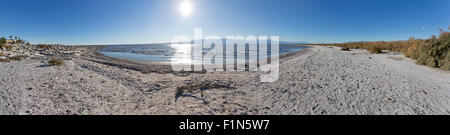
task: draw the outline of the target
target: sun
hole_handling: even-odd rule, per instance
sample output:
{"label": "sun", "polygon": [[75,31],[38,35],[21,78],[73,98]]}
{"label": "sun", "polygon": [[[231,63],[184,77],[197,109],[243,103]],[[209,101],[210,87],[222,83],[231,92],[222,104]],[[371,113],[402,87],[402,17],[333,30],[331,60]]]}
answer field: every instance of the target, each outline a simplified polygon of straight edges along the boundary
{"label": "sun", "polygon": [[181,14],[182,15],[186,17],[190,16],[193,10],[193,5],[189,0],[185,0],[180,4],[179,9],[179,10]]}

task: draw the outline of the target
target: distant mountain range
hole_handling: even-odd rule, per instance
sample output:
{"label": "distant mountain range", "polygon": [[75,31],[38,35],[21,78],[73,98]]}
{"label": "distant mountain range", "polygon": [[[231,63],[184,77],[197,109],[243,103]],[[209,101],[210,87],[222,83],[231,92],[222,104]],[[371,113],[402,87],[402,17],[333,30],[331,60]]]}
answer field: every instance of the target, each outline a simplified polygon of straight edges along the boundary
{"label": "distant mountain range", "polygon": [[[309,42],[303,41],[280,41],[280,44],[314,44]],[[177,42],[180,44],[192,44],[194,43],[193,39],[192,41],[187,41]],[[223,43],[226,39],[222,39]],[[163,43],[166,44],[171,44],[169,43]]]}
{"label": "distant mountain range", "polygon": [[[317,44],[327,44],[325,43],[314,43],[303,41],[280,41],[280,45],[295,45],[295,44],[300,45]],[[140,44],[107,44],[110,45],[144,45],[161,44],[172,44],[172,42],[167,42],[165,43],[156,43]],[[183,41],[179,42],[176,42],[176,44],[192,44],[195,42],[193,41]],[[222,40],[225,44],[225,39],[223,39]],[[270,43],[270,38],[269,41]]]}
{"label": "distant mountain range", "polygon": [[313,44],[305,41],[292,42],[286,41],[285,41],[280,41],[280,44]]}

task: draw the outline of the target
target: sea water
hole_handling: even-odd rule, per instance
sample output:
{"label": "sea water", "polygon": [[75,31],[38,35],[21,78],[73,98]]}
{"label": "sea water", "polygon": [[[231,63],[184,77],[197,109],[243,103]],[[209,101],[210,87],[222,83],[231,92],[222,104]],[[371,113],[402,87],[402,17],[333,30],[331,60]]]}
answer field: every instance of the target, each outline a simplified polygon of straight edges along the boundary
{"label": "sea water", "polygon": [[[142,45],[111,45],[104,48],[100,50],[100,53],[110,57],[139,61],[152,62],[168,63],[172,62],[181,63],[191,62],[196,63],[200,63],[205,59],[200,58],[196,58],[192,55],[191,50],[194,44],[148,44]],[[300,51],[308,46],[290,45],[279,45],[279,53],[280,55],[288,53]],[[234,51],[235,55],[237,55],[236,52],[245,53],[246,59],[248,59],[249,55],[258,55],[254,53],[250,54],[248,52],[248,46],[245,51],[229,50],[224,51]],[[211,49],[203,49],[203,54],[205,54]],[[258,56],[258,59],[263,59],[261,58]],[[268,53],[270,56],[270,51]],[[225,57],[230,57],[229,55]],[[245,60],[244,58],[240,60]]]}

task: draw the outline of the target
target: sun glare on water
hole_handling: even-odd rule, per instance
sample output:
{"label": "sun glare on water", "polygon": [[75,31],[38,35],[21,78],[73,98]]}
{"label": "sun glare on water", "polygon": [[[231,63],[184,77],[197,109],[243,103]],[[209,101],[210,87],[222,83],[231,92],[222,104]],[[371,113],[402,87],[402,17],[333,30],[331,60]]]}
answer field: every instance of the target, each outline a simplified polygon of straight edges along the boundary
{"label": "sun glare on water", "polygon": [[186,17],[190,16],[191,12],[192,14],[193,9],[193,5],[189,0],[185,0],[180,4],[179,9],[179,10],[181,14],[182,15]]}

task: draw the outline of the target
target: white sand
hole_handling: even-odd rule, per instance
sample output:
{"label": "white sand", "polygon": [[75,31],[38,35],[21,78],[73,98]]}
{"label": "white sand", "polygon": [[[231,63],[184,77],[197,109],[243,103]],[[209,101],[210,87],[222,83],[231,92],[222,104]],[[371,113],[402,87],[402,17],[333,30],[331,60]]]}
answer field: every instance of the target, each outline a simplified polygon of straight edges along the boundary
{"label": "white sand", "polygon": [[[340,48],[314,47],[303,53],[284,59],[280,68],[281,73],[279,81],[272,83],[263,83],[259,82],[258,74],[245,72],[236,73],[218,72],[202,74],[196,72],[186,76],[177,75],[170,73],[150,73],[146,74],[136,71],[114,67],[93,62],[80,58],[69,61],[63,67],[38,67],[46,64],[41,61],[28,59],[18,62],[0,63],[0,114],[449,114],[450,104],[450,73],[448,72],[414,64],[414,61],[395,54],[370,54],[362,50],[355,50],[348,52],[339,51]],[[196,90],[191,93],[187,92],[181,96],[176,96],[177,88],[184,86],[208,86],[218,84],[229,87],[222,87],[206,89],[202,92]]]}
{"label": "white sand", "polygon": [[414,64],[414,61],[408,59],[401,55],[389,54],[370,54],[366,51],[360,50],[355,50],[348,52],[341,51],[336,46],[332,49],[327,47],[314,47],[303,56],[295,57],[283,63],[281,67],[281,75],[280,79],[277,83],[252,86],[248,88],[253,89],[259,89],[264,90],[259,94],[262,103],[270,105],[271,109],[266,113],[271,114],[449,114],[450,104],[450,73],[448,72]]}

